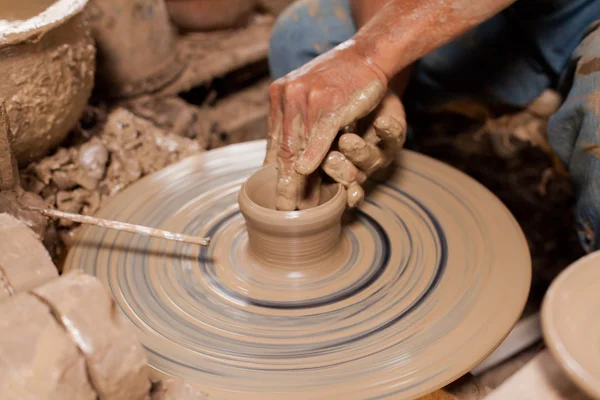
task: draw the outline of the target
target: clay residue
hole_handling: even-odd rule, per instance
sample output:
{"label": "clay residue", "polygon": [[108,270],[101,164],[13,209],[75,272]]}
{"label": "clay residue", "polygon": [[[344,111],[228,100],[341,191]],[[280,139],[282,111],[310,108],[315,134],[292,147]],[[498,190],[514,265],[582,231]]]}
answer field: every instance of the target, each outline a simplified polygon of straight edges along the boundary
{"label": "clay residue", "polygon": [[[190,155],[200,152],[201,148],[197,142],[165,131],[122,108],[118,108],[111,112],[97,134],[86,143],[68,148],[60,148],[52,155],[30,165],[22,172],[21,181],[26,189],[42,197],[47,205],[62,211],[92,215],[112,196],[148,174],[155,172]],[[73,224],[62,219],[58,224],[61,240],[69,244],[74,233],[71,229]]]}
{"label": "clay residue", "polygon": [[0,338],[0,370],[10,373],[1,373],[0,382],[3,399],[15,400],[19,399],[38,399],[42,400],[61,399],[95,400],[96,394],[88,382],[84,359],[65,332],[54,319],[48,307],[32,295],[22,293],[0,304],[0,329],[3,333]]}
{"label": "clay residue", "polygon": [[97,278],[74,271],[36,288],[32,292],[50,306],[54,314],[72,340],[78,347],[85,359],[89,378],[100,398],[107,400],[144,400],[151,389],[146,356],[133,331],[129,321],[120,313],[116,312],[116,305]]}
{"label": "clay residue", "polygon": [[39,14],[45,10],[58,0],[30,0],[24,1],[4,0],[0,0],[0,10],[2,10],[0,14],[0,19],[11,21],[20,20],[25,20],[33,17]]}
{"label": "clay residue", "polygon": [[69,130],[75,126],[85,107],[92,89],[95,64],[95,48],[83,17],[79,15],[46,34],[39,40],[16,45],[0,47],[0,68],[4,76],[0,83],[0,96],[6,99],[6,108],[13,136],[13,147],[15,155],[21,166],[46,154],[60,143],[67,135]]}
{"label": "clay residue", "polygon": [[33,231],[21,221],[8,214],[0,213],[0,273],[4,290],[0,295],[0,299],[36,287],[57,277],[58,273],[48,253]]}
{"label": "clay residue", "polygon": [[27,192],[19,188],[11,191],[0,191],[0,213],[7,213],[17,218],[22,221],[41,239],[45,237],[47,226],[47,219],[39,213],[31,209],[31,207],[44,208],[46,204],[40,196],[34,193]]}
{"label": "clay residue", "polygon": [[176,379],[167,379],[156,383],[153,387],[151,395],[151,400],[204,400],[208,399],[208,394],[196,389],[192,386],[182,380]]}

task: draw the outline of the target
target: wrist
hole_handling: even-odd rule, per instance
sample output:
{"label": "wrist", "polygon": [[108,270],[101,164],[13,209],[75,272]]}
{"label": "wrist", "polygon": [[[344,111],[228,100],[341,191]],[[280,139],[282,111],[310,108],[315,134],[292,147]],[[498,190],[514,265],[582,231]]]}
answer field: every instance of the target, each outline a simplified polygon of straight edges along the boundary
{"label": "wrist", "polygon": [[386,82],[388,82],[402,70],[411,63],[403,63],[402,52],[398,50],[399,43],[392,44],[385,41],[377,40],[369,35],[362,35],[360,31],[353,38],[356,50],[367,64],[371,66],[375,69],[382,75],[386,77]]}
{"label": "wrist", "polygon": [[373,70],[381,82],[387,86],[395,75],[392,67],[386,63],[386,60],[379,57],[369,49],[369,45],[360,38],[355,36],[355,37],[347,41],[347,47],[367,66],[372,70]]}

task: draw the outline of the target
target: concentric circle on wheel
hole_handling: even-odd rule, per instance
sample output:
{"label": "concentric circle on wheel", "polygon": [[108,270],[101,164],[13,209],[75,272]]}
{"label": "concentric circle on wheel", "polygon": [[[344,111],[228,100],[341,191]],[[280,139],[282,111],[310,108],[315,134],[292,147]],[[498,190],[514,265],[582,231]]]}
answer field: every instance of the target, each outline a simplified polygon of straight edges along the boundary
{"label": "concentric circle on wheel", "polygon": [[98,215],[102,217],[212,238],[211,247],[204,248],[86,226],[67,259],[66,269],[78,268],[98,277],[114,296],[120,308],[134,326],[157,376],[176,376],[198,385],[214,399],[299,399],[332,398],[357,399],[386,397],[411,398],[433,391],[470,370],[502,341],[519,317],[526,301],[531,278],[530,256],[522,231],[506,208],[489,191],[461,172],[422,155],[403,150],[393,174],[373,187],[361,209],[347,213],[340,245],[343,263],[322,262],[312,268],[295,270],[259,265],[248,251],[244,222],[237,205],[238,188],[263,162],[265,141],[236,145],[194,156],[142,180],[120,193]]}

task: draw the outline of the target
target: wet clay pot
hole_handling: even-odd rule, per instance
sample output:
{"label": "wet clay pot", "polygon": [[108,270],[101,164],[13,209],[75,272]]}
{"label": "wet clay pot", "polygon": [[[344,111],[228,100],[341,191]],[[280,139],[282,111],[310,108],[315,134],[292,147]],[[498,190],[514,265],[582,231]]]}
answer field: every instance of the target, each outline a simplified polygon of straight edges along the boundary
{"label": "wet clay pot", "polygon": [[238,200],[241,213],[245,218],[250,249],[255,257],[263,264],[294,268],[300,266],[311,266],[330,256],[335,251],[340,239],[342,215],[346,206],[346,193],[342,185],[323,186],[321,195],[322,203],[315,208],[298,211],[277,211],[275,207],[277,174],[276,166],[270,165],[264,167],[250,177],[241,188]]}
{"label": "wet clay pot", "polygon": [[175,31],[170,22],[164,0],[90,0],[87,13],[98,49],[98,78],[102,83],[101,88],[109,95],[115,97],[128,97],[152,92],[172,81],[182,71],[184,64],[178,60]]}
{"label": "wet clay pot", "polygon": [[0,100],[4,100],[13,136],[13,148],[18,162],[22,166],[45,155],[62,141],[76,124],[86,105],[92,89],[94,80],[95,50],[90,32],[82,12],[88,0],[49,0],[44,4],[40,1],[29,2],[0,0],[0,8],[11,20],[0,20]]}

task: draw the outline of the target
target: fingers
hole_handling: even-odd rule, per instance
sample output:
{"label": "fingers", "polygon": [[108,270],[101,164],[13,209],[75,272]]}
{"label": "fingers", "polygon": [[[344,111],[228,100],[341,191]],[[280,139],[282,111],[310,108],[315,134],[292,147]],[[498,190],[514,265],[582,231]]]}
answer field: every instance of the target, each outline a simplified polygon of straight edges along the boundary
{"label": "fingers", "polygon": [[276,164],[282,130],[282,120],[283,116],[282,109],[282,85],[277,81],[270,85],[269,92],[270,109],[268,133],[267,138],[267,150],[263,165]]}
{"label": "fingers", "polygon": [[360,136],[352,133],[348,133],[341,136],[338,142],[338,145],[343,155],[357,167],[368,175],[380,168],[383,160],[383,155],[381,150],[376,146],[370,143],[365,142]]}
{"label": "fingers", "polygon": [[302,96],[296,92],[302,88],[292,89],[286,88],[285,96],[287,100],[284,104],[283,121],[277,154],[277,161],[279,166],[278,173],[277,195],[276,206],[278,210],[287,211],[292,211],[297,208],[299,198],[304,192],[306,184],[307,178],[297,173],[294,168],[294,164],[297,159],[299,153],[304,149],[305,143],[305,136],[302,109],[295,99]]}
{"label": "fingers", "polygon": [[318,206],[320,201],[321,187],[322,179],[319,173],[308,175],[306,184],[304,190],[300,190],[298,202],[297,206],[299,210],[303,210],[311,208]]}
{"label": "fingers", "polygon": [[323,118],[315,124],[311,130],[310,136],[307,143],[306,148],[295,164],[295,169],[299,174],[308,175],[314,172],[319,166],[329,151],[340,127],[333,115],[329,118]]}
{"label": "fingers", "polygon": [[390,116],[383,116],[376,119],[374,126],[376,132],[381,141],[381,146],[383,150],[382,155],[382,167],[388,166],[395,158],[399,149],[403,146],[406,139],[405,124],[403,124],[395,118]]}
{"label": "fingers", "polygon": [[343,185],[347,188],[348,200],[348,205],[351,207],[356,207],[364,199],[364,192],[360,185],[366,181],[366,177],[365,173],[361,171],[341,153],[337,151],[330,151],[322,164],[322,168],[325,173],[337,182]]}
{"label": "fingers", "polygon": [[343,100],[334,96],[327,99],[328,104],[323,108],[322,97],[317,96],[316,101],[309,101],[309,108],[314,110],[329,109],[334,111],[323,116],[319,115],[314,119],[310,115],[309,120],[316,121],[310,130],[310,134],[306,149],[301,155],[295,166],[297,172],[303,175],[307,175],[315,171],[323,161],[340,129],[352,123],[370,113],[381,101],[385,93],[385,87],[378,81],[374,81],[363,88],[352,93],[350,97]]}

